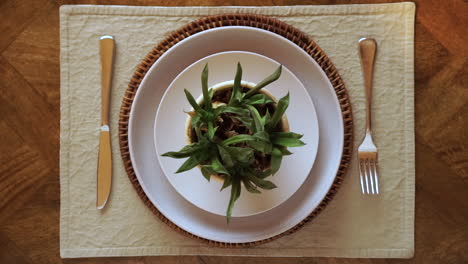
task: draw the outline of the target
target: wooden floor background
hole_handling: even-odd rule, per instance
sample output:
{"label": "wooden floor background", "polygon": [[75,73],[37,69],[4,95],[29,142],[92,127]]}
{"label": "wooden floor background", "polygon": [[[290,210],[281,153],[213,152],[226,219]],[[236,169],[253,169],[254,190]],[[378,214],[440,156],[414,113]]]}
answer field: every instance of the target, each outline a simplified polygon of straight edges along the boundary
{"label": "wooden floor background", "polygon": [[201,5],[285,5],[308,4],[336,4],[390,2],[394,1],[362,1],[320,0],[314,1],[278,0],[225,1],[205,0],[167,0],[63,1],[41,0],[0,0],[0,263],[179,263],[213,264],[218,263],[258,263],[262,264],[297,263],[452,263],[457,264],[468,263],[468,76],[467,72],[468,36],[468,3],[462,0],[440,1],[435,0],[417,1],[415,56],[416,90],[416,243],[415,258],[410,260],[370,259],[302,258],[181,257],[151,257],[72,259],[62,260],[59,256],[59,112],[59,6],[63,4],[105,4],[182,6]]}

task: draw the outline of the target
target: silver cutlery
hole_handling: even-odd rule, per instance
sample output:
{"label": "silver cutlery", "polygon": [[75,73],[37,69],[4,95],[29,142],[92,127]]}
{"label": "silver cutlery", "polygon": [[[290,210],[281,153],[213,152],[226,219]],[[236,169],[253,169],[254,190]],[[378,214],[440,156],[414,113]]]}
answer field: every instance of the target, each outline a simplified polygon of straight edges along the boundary
{"label": "silver cutlery", "polygon": [[378,161],[377,148],[374,143],[372,137],[371,115],[372,93],[373,72],[375,57],[377,49],[377,45],[375,40],[370,38],[363,38],[359,40],[359,49],[363,74],[366,98],[366,131],[364,139],[358,149],[359,170],[361,190],[363,194],[377,195],[381,192],[379,190],[378,169]]}

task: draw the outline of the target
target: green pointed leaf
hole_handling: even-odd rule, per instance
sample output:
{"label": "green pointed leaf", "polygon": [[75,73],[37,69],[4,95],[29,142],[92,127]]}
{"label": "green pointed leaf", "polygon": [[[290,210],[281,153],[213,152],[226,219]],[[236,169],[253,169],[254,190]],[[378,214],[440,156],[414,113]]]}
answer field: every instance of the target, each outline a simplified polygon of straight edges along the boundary
{"label": "green pointed leaf", "polygon": [[202,121],[206,123],[211,122],[213,122],[215,119],[214,113],[210,111],[206,111],[204,110],[200,113],[201,119]]}
{"label": "green pointed leaf", "polygon": [[212,88],[210,88],[209,91],[209,97],[212,98],[213,98],[214,93],[214,89]]}
{"label": "green pointed leaf", "polygon": [[278,103],[274,113],[270,121],[267,125],[269,129],[272,129],[276,127],[282,118],[285,112],[288,107],[289,103],[289,92],[287,95],[280,99]]}
{"label": "green pointed leaf", "polygon": [[215,129],[213,126],[213,123],[212,122],[208,122],[208,138],[211,139],[213,138],[216,130]]}
{"label": "green pointed leaf", "polygon": [[255,137],[251,136],[252,135],[240,134],[242,135],[237,135],[229,138],[220,143],[222,144],[220,145],[226,146],[237,143],[242,142],[251,141],[256,140]]}
{"label": "green pointed leaf", "polygon": [[283,155],[284,156],[290,155],[294,154],[292,153],[285,147],[279,147],[279,148],[281,151]]}
{"label": "green pointed leaf", "polygon": [[256,133],[252,136],[261,141],[270,142],[270,137],[268,133],[269,132],[263,131],[261,131]]}
{"label": "green pointed leaf", "polygon": [[272,173],[271,169],[268,169],[266,170],[256,174],[258,178],[264,179],[265,178],[271,175],[272,175]]}
{"label": "green pointed leaf", "polygon": [[217,108],[216,108],[214,112],[216,116],[218,116],[223,113],[231,113],[236,114],[240,116],[247,116],[250,114],[249,110],[239,107],[237,107],[224,105]]}
{"label": "green pointed leaf", "polygon": [[251,169],[250,172],[258,178],[263,179],[268,178],[266,177],[271,176],[271,170],[270,168],[262,171],[257,169]]}
{"label": "green pointed leaf", "polygon": [[218,174],[230,175],[230,174],[219,160],[217,157],[212,160],[211,165],[212,170],[216,172]]}
{"label": "green pointed leaf", "polygon": [[189,157],[191,154],[192,153],[176,152],[167,152],[161,155],[162,156],[169,157],[178,159],[185,158]]}
{"label": "green pointed leaf", "polygon": [[188,101],[195,111],[196,112],[201,112],[203,111],[201,107],[198,104],[191,93],[188,90],[184,89],[185,94]]}
{"label": "green pointed leaf", "polygon": [[254,193],[258,194],[262,193],[257,189],[257,187],[250,182],[250,180],[243,178],[242,177],[242,181],[247,191],[251,192],[249,193]]}
{"label": "green pointed leaf", "polygon": [[272,152],[271,153],[271,174],[274,175],[279,169],[281,165],[282,159],[283,154],[282,154],[281,150],[277,148],[273,148]]}
{"label": "green pointed leaf", "polygon": [[256,85],[253,89],[249,90],[245,95],[244,98],[248,98],[252,96],[257,93],[258,93],[259,90],[271,83],[275,81],[281,76],[282,66],[281,64],[271,75],[267,77]]}
{"label": "green pointed leaf", "polygon": [[248,145],[254,149],[263,153],[269,154],[272,150],[272,144],[270,141],[268,133],[265,131],[261,131],[263,132],[258,132],[253,135],[253,137],[257,140],[255,141],[250,141],[249,140]]}
{"label": "green pointed leaf", "polygon": [[275,102],[271,99],[271,98],[264,94],[260,93],[258,93],[249,98],[244,100],[243,103],[251,105],[257,105],[271,103]]}
{"label": "green pointed leaf", "polygon": [[241,91],[240,87],[241,89],[242,72],[242,68],[240,63],[237,64],[237,69],[234,81],[234,83],[231,97],[228,104],[231,105],[232,105],[237,101],[240,99]]}
{"label": "green pointed leaf", "polygon": [[270,122],[271,118],[271,116],[268,109],[267,108],[266,113],[262,119],[262,123],[264,126]]}
{"label": "green pointed leaf", "polygon": [[227,224],[228,222],[229,224],[232,213],[232,210],[235,202],[239,197],[241,192],[240,179],[239,177],[235,177],[232,182],[231,195],[229,203],[227,209],[226,215],[227,219]]}
{"label": "green pointed leaf", "polygon": [[282,146],[287,147],[297,147],[304,146],[305,144],[304,142],[296,138],[289,138],[277,137],[272,139],[273,144]]}
{"label": "green pointed leaf", "polygon": [[226,151],[230,154],[233,159],[240,163],[245,164],[251,164],[254,160],[254,150],[250,148],[234,147],[225,147]]}
{"label": "green pointed leaf", "polygon": [[186,171],[187,171],[193,168],[199,164],[199,160],[194,156],[191,156],[190,158],[185,161],[182,165],[176,172],[176,173],[180,173]]}
{"label": "green pointed leaf", "polygon": [[212,109],[212,105],[211,98],[208,88],[208,64],[205,64],[205,66],[202,72],[201,79],[202,86],[203,98],[204,105],[206,110],[209,111]]}
{"label": "green pointed leaf", "polygon": [[232,117],[242,122],[243,125],[247,127],[250,131],[254,131],[254,123],[253,119],[249,116],[234,116]]}
{"label": "green pointed leaf", "polygon": [[227,175],[224,176],[224,181],[222,186],[220,190],[221,191],[226,188],[230,186],[231,186],[232,182],[232,178],[234,177]]}
{"label": "green pointed leaf", "polygon": [[187,145],[177,152],[167,152],[161,155],[163,156],[175,158],[179,159],[180,158],[184,158],[189,157],[189,156],[200,148],[198,144],[194,143],[194,144]]}
{"label": "green pointed leaf", "polygon": [[191,124],[192,128],[199,127],[201,122],[201,118],[199,114],[197,113],[196,115],[191,118]]}
{"label": "green pointed leaf", "polygon": [[294,138],[299,139],[303,137],[303,135],[301,134],[290,132],[272,132],[271,135],[274,139],[275,137],[286,138]]}
{"label": "green pointed leaf", "polygon": [[257,109],[254,107],[249,105],[245,106],[248,108],[251,114],[252,118],[254,122],[255,127],[255,131],[253,132],[258,132],[263,131],[264,126],[263,126],[262,122],[262,118],[259,113]]}
{"label": "green pointed leaf", "polygon": [[217,117],[224,112],[224,109],[228,106],[224,105],[222,105],[217,107],[216,107],[213,112],[215,114],[213,115]]}
{"label": "green pointed leaf", "polygon": [[217,174],[216,173],[215,171],[211,169],[211,166],[205,166],[207,165],[203,166],[202,165],[201,171],[203,176],[209,181],[210,181],[211,177],[211,175]]}
{"label": "green pointed leaf", "polygon": [[200,129],[200,125],[196,125],[195,127],[194,125],[194,129],[198,140],[200,141],[203,137],[203,136]]}
{"label": "green pointed leaf", "polygon": [[268,190],[273,189],[277,187],[273,182],[259,178],[257,176],[250,172],[247,172],[245,175],[247,179],[248,179],[254,183],[257,187]]}
{"label": "green pointed leaf", "polygon": [[218,151],[225,167],[230,168],[234,166],[234,161],[229,153],[225,150],[223,146],[219,145],[217,145]]}
{"label": "green pointed leaf", "polygon": [[208,161],[210,158],[212,154],[211,147],[212,143],[213,145],[214,143],[209,142],[201,148],[196,152],[193,155],[198,159],[199,163],[202,163],[202,161]]}
{"label": "green pointed leaf", "polygon": [[266,154],[270,154],[272,150],[272,145],[270,142],[260,141],[250,141],[246,143],[254,149],[258,151]]}

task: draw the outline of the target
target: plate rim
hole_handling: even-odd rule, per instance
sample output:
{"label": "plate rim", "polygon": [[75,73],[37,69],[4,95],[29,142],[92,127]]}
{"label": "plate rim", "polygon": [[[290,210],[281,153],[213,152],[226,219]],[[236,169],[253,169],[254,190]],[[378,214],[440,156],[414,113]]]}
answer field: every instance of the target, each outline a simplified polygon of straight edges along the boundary
{"label": "plate rim", "polygon": [[157,129],[157,122],[160,115],[160,109],[164,100],[176,81],[191,68],[205,60],[221,55],[242,53],[249,56],[260,57],[272,63],[283,66],[283,72],[288,72],[296,82],[301,86],[297,88],[300,89],[306,94],[308,103],[310,105],[311,111],[308,116],[312,115],[313,117],[311,121],[313,125],[312,129],[314,133],[313,141],[311,142],[313,147],[312,151],[307,153],[310,155],[310,166],[308,165],[306,170],[306,174],[301,181],[293,193],[271,207],[260,211],[248,214],[235,215],[233,214],[231,218],[240,217],[248,217],[264,213],[277,207],[288,200],[290,198],[298,191],[310,175],[317,156],[318,149],[318,145],[320,141],[320,134],[317,113],[313,102],[308,91],[303,84],[295,74],[285,66],[271,58],[257,53],[245,51],[239,51],[226,51],[214,53],[199,59],[188,66],[179,73],[171,82],[164,92],[161,98],[155,114],[153,129],[153,143],[161,169],[165,175],[164,175],[174,189],[189,202],[198,208],[207,212],[223,216],[225,216],[225,213],[218,213],[207,209],[192,201],[183,193],[182,193],[169,175],[163,164],[161,154],[158,150]]}
{"label": "plate rim", "polygon": [[[272,32],[256,28],[239,26],[233,27],[222,27],[209,29],[189,37],[177,43],[168,50],[153,64],[145,75],[141,82],[140,87],[144,87],[145,83],[153,70],[155,69],[155,65],[170,54],[170,50],[175,48],[192,39],[205,34],[208,32],[228,30],[237,28],[257,31],[261,31],[277,38],[282,38],[282,37]],[[134,167],[135,174],[142,188],[147,196],[160,213],[164,215],[169,220],[178,227],[189,233],[194,234],[205,239],[227,243],[240,243],[229,241],[224,241],[221,239],[208,238],[204,235],[193,230],[187,230],[176,223],[166,213],[166,212],[159,207],[157,202],[152,199],[152,195],[148,193],[147,187],[143,183],[136,167]],[[318,69],[320,74],[326,79],[330,89],[334,89],[327,75],[314,59],[304,52],[301,48],[296,45],[292,45],[298,50],[302,52],[311,59]],[[131,110],[134,110],[138,96],[143,89],[137,89]],[[132,121],[132,111],[131,111],[129,121],[129,144],[130,146]],[[316,202],[313,207],[307,215],[309,215],[315,210],[326,195],[326,192],[321,201]],[[270,236],[266,238],[258,238],[246,242],[239,242],[241,243],[248,243],[270,238],[274,236]],[[282,234],[290,228],[282,228],[278,234]],[[344,132],[343,120],[341,119],[340,125],[342,129],[339,130]],[[340,163],[337,163],[333,171],[338,171]],[[135,155],[130,155],[133,164],[135,163],[134,158]],[[340,145],[340,149],[343,149],[344,139]],[[335,101],[338,101],[338,97],[334,97]],[[340,108],[339,101],[336,107]],[[329,188],[333,186],[333,181],[332,181]],[[336,172],[333,178],[336,179]],[[306,220],[307,216],[306,218],[298,222]],[[129,148],[131,153],[133,151]],[[341,109],[339,109],[340,113]]]}
{"label": "plate rim", "polygon": [[[311,43],[311,47],[318,52],[330,67],[333,72],[327,71],[330,77],[324,72],[322,67],[317,62],[316,54],[312,55],[305,52],[304,48],[299,47],[295,42],[293,45],[306,55],[310,60],[320,68],[322,74],[330,85],[333,92],[333,100],[339,103],[337,104],[340,114],[340,131],[343,136],[339,139],[343,141],[340,147],[340,158],[333,176],[333,180],[329,189],[322,199],[302,222],[297,223],[295,226],[278,234],[257,240],[251,240],[248,242],[222,242],[195,235],[192,231],[188,231],[173,223],[160,211],[156,207],[156,203],[151,198],[136,181],[132,180],[132,176],[138,178],[131,163],[125,167],[130,180],[143,201],[160,219],[171,227],[191,237],[197,238],[216,246],[233,247],[255,245],[267,242],[280,237],[286,234],[291,233],[300,228],[308,221],[317,215],[327,205],[329,200],[334,196],[344,177],[348,167],[349,162],[348,157],[343,158],[343,154],[349,155],[352,150],[352,140],[353,134],[351,106],[349,103],[349,97],[341,78],[334,67],[323,52],[310,38],[306,37],[306,41]],[[129,108],[133,110],[134,106],[132,101],[135,91],[140,91],[139,86],[141,86],[141,75],[135,72],[128,89],[131,104],[127,102],[125,96],[121,109],[123,112],[120,117],[124,122],[119,125],[119,136],[121,148],[126,152],[121,153],[125,163],[133,157],[128,152],[128,139],[129,135],[124,133],[129,124],[129,120],[128,116]],[[260,30],[284,39],[289,40],[281,35],[274,29],[270,31],[262,29],[261,26],[256,25],[244,26],[225,26],[221,25],[211,29],[204,29],[203,32],[210,30],[233,28],[244,28],[252,30]],[[294,31],[298,31],[285,23],[273,18],[259,15],[251,15],[245,14],[236,19],[246,19],[247,20],[262,17],[269,23],[275,23],[285,26],[286,28],[291,27]],[[201,19],[195,22],[202,23],[208,19],[219,20],[226,19],[225,15],[219,15]],[[147,61],[142,61],[140,65],[142,71],[147,73],[149,67]],[[157,51],[146,55],[149,60],[157,54]],[[339,98],[344,98],[345,104],[338,102]],[[175,44],[168,45],[172,48],[181,42],[180,40]],[[167,49],[162,49],[163,55],[167,54]],[[189,25],[180,29],[190,30]],[[345,95],[338,96],[338,91]],[[154,64],[154,60],[149,62],[150,64]],[[175,37],[171,35],[168,39],[173,38]],[[332,82],[331,76],[335,77]],[[163,43],[168,43],[166,39]],[[344,144],[346,140],[346,149]],[[324,200],[328,197],[327,201]]]}
{"label": "plate rim", "polygon": [[[238,28],[243,29],[258,31],[268,34],[277,38],[284,38],[272,32],[261,29],[241,26],[222,27],[209,29],[189,37],[177,43],[165,52],[149,69],[140,83],[140,87],[144,87],[145,83],[157,64],[170,54],[170,50],[175,48],[191,40],[192,39],[200,37],[208,32],[229,30]],[[226,243],[239,243],[230,241],[224,241],[221,239],[207,238],[205,235],[193,230],[188,230],[174,222],[160,206],[152,199],[152,195],[148,191],[140,176],[136,167],[134,167],[134,170],[140,185],[151,202],[161,214],[178,227],[187,232],[206,239]],[[292,45],[310,59],[315,65],[319,72],[327,81],[329,88],[333,90],[333,86],[329,80],[329,78],[317,62],[296,45]],[[130,111],[129,126],[128,130],[129,134],[129,144],[130,146],[132,121],[132,110]],[[316,209],[326,196],[327,192],[322,198],[322,200],[316,202],[313,207],[307,215],[309,215]],[[137,89],[131,110],[135,107],[138,96],[143,89]],[[266,238],[259,238],[253,239],[247,242],[240,242],[240,243],[249,243],[270,238],[274,236],[270,236]],[[340,122],[340,131],[344,132],[344,126],[342,117],[340,116],[342,122]],[[338,171],[341,162],[338,162],[333,170]],[[282,228],[280,232],[278,232],[279,235],[291,228]],[[337,97],[333,97],[337,103],[338,101],[337,108],[341,108]],[[135,163],[134,158],[135,155],[130,155],[132,163]],[[340,149],[342,149],[344,144],[344,139],[340,143]],[[329,189],[333,186],[333,180],[330,184]],[[335,172],[333,178],[336,179],[336,172]],[[307,216],[299,222],[306,220]],[[131,153],[133,148],[129,148]],[[340,113],[341,109],[339,109]]]}

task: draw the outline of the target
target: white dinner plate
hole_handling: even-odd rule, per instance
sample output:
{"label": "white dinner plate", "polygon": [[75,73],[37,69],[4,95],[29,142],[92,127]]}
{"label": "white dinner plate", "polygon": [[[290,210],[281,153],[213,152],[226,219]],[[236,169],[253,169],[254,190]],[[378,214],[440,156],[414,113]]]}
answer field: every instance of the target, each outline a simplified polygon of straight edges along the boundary
{"label": "white dinner plate", "polygon": [[[136,176],[144,192],[157,209],[167,218],[185,231],[204,238],[221,242],[238,243],[251,242],[269,238],[284,232],[298,224],[318,206],[329,190],[334,180],[340,163],[344,140],[343,120],[338,99],[332,85],[321,68],[306,52],[289,40],[271,32],[251,27],[236,27],[215,28],[195,34],[179,42],[161,56],[154,64],[143,79],[135,96],[130,112],[128,133],[130,156]],[[164,175],[157,160],[153,139],[154,118],[162,95],[175,77],[184,69],[194,62],[209,55],[225,51],[247,51],[257,53],[272,58],[290,69],[304,85],[313,101],[318,118],[320,139],[316,160],[309,176],[298,191],[289,199],[277,207],[264,213],[246,217],[235,217],[227,226],[225,217],[204,211],[190,203],[175,191]]]}
{"label": "white dinner plate", "polygon": [[[169,86],[162,98],[156,114],[154,139],[156,151],[160,165],[172,186],[188,201],[200,208],[209,212],[220,215],[226,215],[226,210],[230,199],[231,187],[220,192],[223,182],[215,180],[208,182],[197,168],[178,174],[174,173],[186,160],[160,156],[164,153],[171,151],[177,151],[187,144],[186,128],[187,112],[193,110],[187,100],[184,92],[186,88],[196,99],[202,93],[200,78],[204,66],[208,63],[209,71],[208,86],[210,87],[233,80],[238,62],[242,64],[243,72],[242,80],[254,84],[259,82],[276,70],[280,63],[264,56],[248,52],[231,51],[214,54],[197,61],[182,71]],[[271,209],[281,204],[293,195],[303,183],[309,174],[316,156],[319,141],[317,116],[311,99],[304,87],[294,74],[284,66],[280,78],[263,89],[267,91],[277,99],[285,96],[289,91],[290,103],[286,113],[290,131],[305,135],[301,139],[307,145],[289,149],[294,155],[284,156],[280,169],[275,175],[267,178],[279,187],[272,190],[262,190],[262,194],[253,194],[242,188],[241,197],[236,201],[231,217],[243,217],[261,213]]]}

